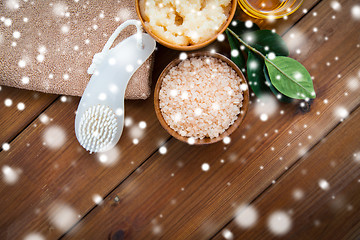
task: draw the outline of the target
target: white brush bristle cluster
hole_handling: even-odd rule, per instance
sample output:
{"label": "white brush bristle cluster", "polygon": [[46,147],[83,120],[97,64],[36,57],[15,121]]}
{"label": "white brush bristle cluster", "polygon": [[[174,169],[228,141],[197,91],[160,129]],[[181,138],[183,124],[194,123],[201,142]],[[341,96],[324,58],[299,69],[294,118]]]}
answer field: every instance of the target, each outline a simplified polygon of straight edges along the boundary
{"label": "white brush bristle cluster", "polygon": [[115,113],[107,106],[102,105],[93,106],[88,108],[81,118],[80,122],[79,131],[79,141],[82,146],[88,151],[93,152],[99,152],[104,151],[107,147],[113,140],[117,131],[117,125]]}

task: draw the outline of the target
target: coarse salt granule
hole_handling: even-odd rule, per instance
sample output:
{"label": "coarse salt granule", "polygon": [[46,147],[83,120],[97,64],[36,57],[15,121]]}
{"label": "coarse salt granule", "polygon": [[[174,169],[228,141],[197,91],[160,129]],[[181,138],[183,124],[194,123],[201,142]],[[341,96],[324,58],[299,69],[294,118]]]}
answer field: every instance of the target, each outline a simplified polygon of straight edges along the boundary
{"label": "coarse salt granule", "polygon": [[[241,108],[243,99],[242,91],[240,87],[241,79],[231,67],[219,59],[212,57],[194,57],[183,61],[178,65],[170,69],[169,73],[164,77],[159,94],[160,106],[161,112],[167,124],[178,133],[183,136],[198,139],[202,139],[206,137],[214,138],[217,137],[233,124],[237,118]],[[178,94],[170,94],[176,92]]]}

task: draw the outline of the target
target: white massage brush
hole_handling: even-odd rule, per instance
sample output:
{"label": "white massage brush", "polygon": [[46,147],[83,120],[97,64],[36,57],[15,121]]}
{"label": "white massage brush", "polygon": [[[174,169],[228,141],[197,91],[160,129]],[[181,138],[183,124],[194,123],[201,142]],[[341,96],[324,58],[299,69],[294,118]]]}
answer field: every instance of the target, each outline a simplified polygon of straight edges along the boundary
{"label": "white massage brush", "polygon": [[[93,62],[89,68],[88,73],[93,74],[83,94],[78,107],[75,120],[75,130],[76,136],[79,142],[87,151],[94,152],[101,152],[106,151],[114,147],[119,140],[123,130],[124,120],[124,96],[127,85],[131,77],[134,73],[146,60],[155,50],[156,42],[147,34],[141,32],[141,23],[136,20],[128,20],[118,27],[106,44],[102,52],[94,55]],[[130,25],[135,25],[137,28],[137,34],[130,36],[111,49],[110,48],[116,38],[124,28]]]}

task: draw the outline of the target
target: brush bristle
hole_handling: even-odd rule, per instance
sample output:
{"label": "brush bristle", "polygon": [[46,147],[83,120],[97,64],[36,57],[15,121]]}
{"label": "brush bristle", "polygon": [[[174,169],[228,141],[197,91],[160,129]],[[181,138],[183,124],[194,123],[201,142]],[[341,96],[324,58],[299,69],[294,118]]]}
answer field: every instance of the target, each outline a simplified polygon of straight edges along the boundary
{"label": "brush bristle", "polygon": [[96,105],[98,106],[93,106],[87,109],[85,113],[81,117],[79,129],[79,141],[82,146],[88,151],[93,152],[98,152],[102,151],[107,148],[109,144],[111,144],[114,138],[117,131],[117,126],[115,113],[107,106],[101,105]]}

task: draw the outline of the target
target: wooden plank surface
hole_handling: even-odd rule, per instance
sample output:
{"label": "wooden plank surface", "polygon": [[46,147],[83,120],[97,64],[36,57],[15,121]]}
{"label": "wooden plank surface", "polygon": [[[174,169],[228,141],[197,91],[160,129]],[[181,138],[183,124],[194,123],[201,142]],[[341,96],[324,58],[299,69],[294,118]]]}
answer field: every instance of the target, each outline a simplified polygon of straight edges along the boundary
{"label": "wooden plank surface", "polygon": [[9,142],[11,140],[32,121],[47,107],[59,96],[54,95],[41,93],[13,88],[1,86],[0,97],[0,124],[1,128],[0,135],[0,144]]}
{"label": "wooden plank surface", "polygon": [[[127,114],[133,117],[135,124],[142,120],[147,121],[147,127],[138,146],[132,146],[131,126],[124,133],[124,137],[118,145],[120,152],[119,162],[110,168],[100,165],[96,156],[88,156],[79,146],[73,135],[73,120],[78,98],[71,98],[65,103],[58,101],[44,113],[54,120],[47,125],[35,120],[36,127],[30,126],[11,143],[11,151],[0,153],[1,162],[6,166],[21,170],[19,181],[14,185],[0,186],[2,204],[0,218],[1,237],[11,239],[23,237],[32,232],[38,232],[50,239],[58,237],[67,230],[58,230],[48,221],[50,208],[57,204],[66,204],[82,217],[95,206],[93,196],[104,197],[125,179],[126,179],[101,205],[97,207],[66,237],[76,239],[83,237],[87,239],[96,237],[103,239],[119,230],[118,234],[135,237],[186,236],[204,238],[209,236],[231,219],[233,213],[230,209],[235,200],[239,198],[238,193],[245,193],[255,185],[258,189],[247,196],[250,200],[287,166],[294,160],[296,154],[292,153],[286,143],[291,142],[291,147],[302,142],[305,149],[313,145],[336,124],[338,119],[331,119],[336,108],[342,104],[349,110],[353,109],[359,100],[349,88],[347,81],[359,66],[356,57],[344,54],[350,49],[345,46],[344,53],[336,55],[343,61],[338,70],[329,71],[325,66],[325,57],[336,57],[331,55],[332,45],[339,47],[346,37],[350,38],[349,46],[356,45],[355,37],[345,31],[336,32],[331,30],[332,35],[327,42],[315,41],[319,36],[309,36],[309,45],[320,53],[314,54],[304,49],[297,59],[305,63],[315,77],[315,86],[318,91],[319,99],[315,102],[309,115],[303,116],[295,104],[279,106],[278,111],[283,110],[286,116],[274,116],[265,124],[260,122],[254,110],[249,114],[246,126],[232,137],[232,142],[226,152],[222,143],[208,147],[191,147],[173,140],[168,143],[168,152],[164,157],[157,153],[145,163],[141,165],[168,137],[157,122],[153,109],[151,100],[126,103]],[[45,132],[57,124],[65,131],[66,139],[65,144],[54,151],[42,145]],[[155,63],[155,78],[171,58],[176,57],[179,53],[161,48]],[[274,23],[279,34],[286,29],[285,25],[291,26],[304,13],[298,12],[287,20]],[[343,76],[338,83],[325,86],[325,78],[335,77],[339,70]],[[308,16],[306,26],[299,25],[306,35],[312,35]],[[210,171],[206,173],[201,172],[201,165],[204,161],[210,163]],[[315,120],[320,122],[303,131],[301,126]],[[308,133],[324,125],[327,126],[308,139]],[[319,30],[327,31],[322,21],[318,26]],[[313,4],[319,1],[305,1],[304,6]],[[264,165],[267,172],[259,171],[260,164]],[[284,156],[280,164],[274,161],[280,156]],[[249,184],[255,173],[257,182]],[[324,64],[314,69],[313,62]],[[345,89],[335,93],[329,88]],[[318,12],[318,18],[312,17],[316,24],[321,16]],[[271,162],[267,165],[259,161],[265,159]],[[329,104],[322,106],[322,101],[328,99]],[[287,137],[289,128],[295,133]],[[295,151],[299,151],[301,147],[294,147]],[[137,169],[127,180],[126,177]],[[261,176],[266,184],[260,182]],[[279,134],[273,134],[276,128]],[[219,161],[225,159],[224,165]],[[270,146],[276,147],[273,152]],[[344,92],[348,93],[344,100]],[[247,183],[243,190],[243,182]],[[337,15],[342,22],[342,16]],[[268,23],[260,23],[264,26]]]}
{"label": "wooden plank surface", "polygon": [[[349,118],[332,132],[311,151],[309,155],[298,161],[291,169],[278,179],[276,184],[270,185],[268,190],[246,208],[239,212],[236,219],[226,226],[224,230],[218,233],[214,239],[222,239],[226,236],[233,235],[233,239],[270,239],[276,236],[279,239],[358,239],[360,235],[360,217],[359,213],[360,205],[360,150],[359,146],[360,138],[360,107]],[[279,211],[283,212],[288,219],[270,221],[271,217]],[[258,218],[250,225],[251,211],[257,212]],[[326,187],[324,180],[330,185]],[[247,216],[249,221],[245,220]]]}
{"label": "wooden plank surface", "polygon": [[[45,111],[47,118],[43,115],[24,131],[12,143],[11,150],[0,152],[1,166],[7,166],[20,175],[17,182],[13,184],[0,184],[0,198],[2,203],[0,207],[0,239],[14,239],[22,237],[33,231],[40,231],[49,239],[59,237],[67,228],[57,231],[48,221],[50,209],[59,204],[65,204],[70,206],[76,214],[82,216],[94,206],[94,196],[103,197],[125,178],[155,150],[168,139],[168,135],[155,120],[151,98],[145,101],[130,101],[126,103],[126,116],[131,117],[133,124],[125,128],[124,133],[118,146],[107,154],[91,155],[79,146],[74,134],[74,113],[78,104],[78,98],[72,98],[68,97],[68,101],[64,102],[58,101]],[[139,121],[144,121],[148,123],[147,127],[142,131],[138,126]],[[135,136],[140,142],[136,145],[132,143]]]}
{"label": "wooden plank surface", "polygon": [[[94,195],[103,197],[121,182],[129,174],[135,169],[169,137],[161,128],[153,113],[152,98],[146,101],[126,102],[126,110],[135,123],[145,119],[148,127],[137,147],[132,146],[131,130],[125,131],[122,140],[119,144],[120,152],[120,163],[112,167],[102,167],[98,162],[95,156],[90,156],[81,149],[73,135],[73,126],[74,114],[79,98],[68,98],[66,104],[58,100],[48,109],[12,143],[11,151],[0,153],[4,166],[8,166],[21,174],[17,185],[2,186],[1,193],[9,192],[7,199],[1,207],[3,217],[0,223],[0,229],[7,229],[1,232],[1,236],[7,238],[23,237],[32,232],[38,232],[50,239],[57,237],[66,231],[65,229],[59,230],[49,220],[49,211],[58,205],[69,206],[81,217],[96,205],[92,199]],[[60,126],[57,130],[65,132],[66,142],[57,149],[51,150],[43,145],[45,133],[53,126]],[[159,47],[155,64],[153,78],[155,79],[170,60],[178,56],[178,52]],[[217,45],[219,50],[223,47],[227,50],[226,44],[215,44],[209,47],[210,49]],[[40,122],[45,119],[53,120],[46,124]],[[18,207],[18,202],[27,202]],[[11,213],[6,211],[11,209]]]}
{"label": "wooden plank surface", "polygon": [[[324,0],[312,10],[317,12],[317,17],[308,15],[293,29],[286,34],[287,40],[300,33],[307,42],[303,42],[302,54],[294,56],[304,64],[315,78],[314,82],[318,98],[311,104],[311,111],[304,114],[296,104],[280,104],[275,112],[266,123],[261,122],[253,104],[243,126],[244,127],[233,133],[229,147],[221,143],[210,146],[190,146],[171,139],[166,145],[168,154],[162,155],[158,153],[154,155],[121,185],[113,191],[100,207],[97,207],[65,237],[79,239],[92,237],[102,239],[110,235],[142,239],[148,237],[204,239],[211,237],[235,215],[234,208],[245,202],[251,202],[288,168],[334,128],[347,113],[357,108],[360,102],[360,97],[352,82],[360,63],[356,54],[350,54],[358,44],[359,33],[352,31],[358,26],[348,13],[356,1],[342,1],[343,11],[336,13],[337,22],[329,24],[332,15],[329,3]],[[210,165],[209,172],[202,172],[201,167],[204,162]],[[119,199],[119,204],[114,204],[114,199]],[[314,29],[315,25],[319,29],[315,34]],[[344,27],[335,29],[336,24]],[[326,41],[325,34],[330,34]]]}

